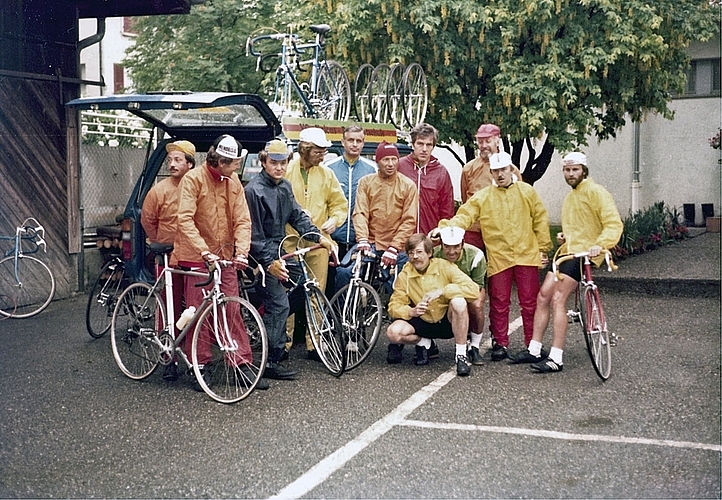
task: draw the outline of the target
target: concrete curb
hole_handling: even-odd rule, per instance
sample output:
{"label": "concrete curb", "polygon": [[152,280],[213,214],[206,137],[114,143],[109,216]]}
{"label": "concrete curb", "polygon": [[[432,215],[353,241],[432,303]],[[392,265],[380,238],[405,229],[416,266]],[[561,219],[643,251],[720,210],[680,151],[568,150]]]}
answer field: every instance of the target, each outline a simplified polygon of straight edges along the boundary
{"label": "concrete curb", "polygon": [[721,289],[720,280],[716,280],[653,278],[621,278],[594,276],[595,281],[603,292],[607,291],[632,295],[642,294],[646,295],[701,298],[719,298]]}

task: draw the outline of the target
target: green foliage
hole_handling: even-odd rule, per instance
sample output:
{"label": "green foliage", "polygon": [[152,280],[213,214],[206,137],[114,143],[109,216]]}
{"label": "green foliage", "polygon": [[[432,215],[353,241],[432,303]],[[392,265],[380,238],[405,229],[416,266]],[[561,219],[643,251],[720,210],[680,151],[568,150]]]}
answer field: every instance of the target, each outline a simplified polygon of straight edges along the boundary
{"label": "green foliage", "polygon": [[614,258],[618,260],[626,258],[632,255],[646,252],[667,244],[687,238],[689,235],[687,227],[683,224],[683,218],[676,207],[670,208],[663,202],[658,202],[651,206],[628,215],[623,221],[624,225],[623,233],[618,244],[612,250]]}

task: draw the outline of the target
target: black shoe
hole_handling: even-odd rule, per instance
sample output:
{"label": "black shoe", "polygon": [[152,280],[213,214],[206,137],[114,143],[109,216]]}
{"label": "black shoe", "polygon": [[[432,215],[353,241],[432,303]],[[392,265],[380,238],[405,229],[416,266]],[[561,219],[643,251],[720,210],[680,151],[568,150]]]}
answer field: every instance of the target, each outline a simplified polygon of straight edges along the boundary
{"label": "black shoe", "polygon": [[431,341],[431,346],[427,353],[428,355],[429,360],[434,359],[438,359],[440,355],[438,347],[434,340]]}
{"label": "black shoe", "polygon": [[[247,379],[246,382],[250,384],[255,379],[257,375],[246,365],[240,366],[240,370],[245,378]],[[255,387],[255,389],[260,390],[267,390],[269,387],[269,381],[265,378],[260,378],[258,382]]]}
{"label": "black shoe", "polygon": [[163,380],[170,381],[176,381],[178,378],[178,372],[176,363],[172,363],[164,367],[162,376]]}
{"label": "black shoe", "polygon": [[415,348],[415,365],[420,366],[429,364],[429,350],[422,346],[417,345]]}
{"label": "black shoe", "polygon": [[388,345],[387,362],[389,364],[398,364],[402,362],[402,358],[403,344],[392,344],[394,343]]}
{"label": "black shoe", "polygon": [[461,355],[457,355],[456,360],[456,367],[458,376],[468,376],[471,370],[469,365],[468,365],[466,356]]}
{"label": "black shoe", "polygon": [[492,361],[500,361],[508,357],[508,352],[507,348],[499,344],[494,343],[491,350],[491,357]]}
{"label": "black shoe", "polygon": [[[200,370],[201,375],[206,385],[209,386],[211,385],[212,377],[210,369],[206,367],[201,367]],[[193,388],[198,392],[202,392],[205,390],[201,386],[197,379],[194,376],[193,383]],[[195,372],[191,371],[191,375]]]}
{"label": "black shoe", "polygon": [[284,349],[279,361],[285,361],[289,359],[289,354],[288,350]]}
{"label": "black shoe", "polygon": [[544,360],[530,365],[532,369],[542,373],[558,372],[563,370],[563,364],[558,364],[549,358]]}
{"label": "black shoe", "polygon": [[278,363],[271,363],[266,366],[264,373],[264,377],[269,379],[280,380],[294,380],[294,379],[298,372],[284,367]]}
{"label": "black shoe", "polygon": [[321,362],[321,359],[318,353],[315,349],[311,349],[313,350],[308,350],[306,355],[306,359],[318,362]]}
{"label": "black shoe", "polygon": [[528,349],[523,349],[525,350],[520,351],[515,354],[509,354],[509,359],[512,364],[533,363],[537,363],[542,361],[547,358],[548,354],[543,348],[539,356],[535,356],[530,353]]}
{"label": "black shoe", "polygon": [[472,365],[481,366],[484,364],[482,358],[482,356],[479,351],[479,347],[471,346],[467,353],[467,357],[468,361],[470,361]]}

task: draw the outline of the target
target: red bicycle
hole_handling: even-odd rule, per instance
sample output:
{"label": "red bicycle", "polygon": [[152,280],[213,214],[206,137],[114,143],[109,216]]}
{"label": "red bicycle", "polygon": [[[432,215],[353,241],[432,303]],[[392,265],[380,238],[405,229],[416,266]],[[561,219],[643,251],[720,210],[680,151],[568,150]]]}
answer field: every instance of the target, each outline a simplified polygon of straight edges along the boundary
{"label": "red bicycle", "polygon": [[[564,276],[559,273],[558,268],[561,263],[574,259],[580,259],[582,274],[575,296],[575,308],[567,311],[569,322],[580,323],[589,356],[596,372],[602,380],[607,380],[611,373],[611,354],[610,347],[615,344],[615,335],[609,333],[598,286],[594,283],[592,275],[592,263],[589,257],[589,252],[578,252],[580,253],[563,255],[555,259],[553,263],[553,271],[557,280],[563,279]],[[608,271],[616,270],[617,268],[611,258],[611,253],[607,250],[603,250]]]}

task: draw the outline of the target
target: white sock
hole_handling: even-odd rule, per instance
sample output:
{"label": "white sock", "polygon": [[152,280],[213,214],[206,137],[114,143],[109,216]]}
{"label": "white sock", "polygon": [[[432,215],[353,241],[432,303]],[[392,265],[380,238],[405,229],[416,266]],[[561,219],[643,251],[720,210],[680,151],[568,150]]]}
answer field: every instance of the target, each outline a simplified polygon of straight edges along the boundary
{"label": "white sock", "polygon": [[531,340],[529,344],[528,350],[531,355],[536,356],[540,356],[542,347],[542,343],[534,340]]}
{"label": "white sock", "polygon": [[555,347],[552,347],[550,351],[549,358],[553,361],[559,365],[563,365],[563,350]]}
{"label": "white sock", "polygon": [[466,348],[466,344],[455,344],[456,346],[456,355],[458,356],[460,355],[465,357],[467,353]]}
{"label": "white sock", "polygon": [[430,349],[431,345],[431,339],[427,338],[421,338],[417,343],[416,345],[419,346],[423,347],[426,349]]}
{"label": "white sock", "polygon": [[482,334],[479,334],[471,332],[471,346],[474,347],[479,348],[482,338]]}

